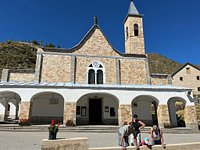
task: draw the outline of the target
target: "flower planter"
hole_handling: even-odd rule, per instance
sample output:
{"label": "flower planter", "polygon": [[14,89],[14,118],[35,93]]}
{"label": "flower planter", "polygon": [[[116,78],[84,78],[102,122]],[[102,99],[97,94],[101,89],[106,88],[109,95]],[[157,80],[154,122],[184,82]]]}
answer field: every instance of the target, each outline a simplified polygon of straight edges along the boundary
{"label": "flower planter", "polygon": [[57,133],[50,133],[49,131],[49,140],[55,140],[57,135]]}

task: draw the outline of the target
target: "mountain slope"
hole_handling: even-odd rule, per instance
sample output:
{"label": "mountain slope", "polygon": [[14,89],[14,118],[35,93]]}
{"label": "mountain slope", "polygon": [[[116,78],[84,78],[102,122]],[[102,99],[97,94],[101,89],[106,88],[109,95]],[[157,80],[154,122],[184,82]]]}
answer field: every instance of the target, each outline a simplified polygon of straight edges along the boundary
{"label": "mountain slope", "polygon": [[35,69],[36,55],[36,53],[37,49],[29,44],[28,44],[21,42],[6,42],[4,43],[0,43],[0,76],[1,78],[1,73],[3,68],[12,69],[16,68],[21,69]]}
{"label": "mountain slope", "polygon": [[181,66],[181,64],[170,59],[163,56],[159,54],[151,53],[153,54],[148,54],[149,67],[150,73],[168,74],[170,74],[176,69]]}

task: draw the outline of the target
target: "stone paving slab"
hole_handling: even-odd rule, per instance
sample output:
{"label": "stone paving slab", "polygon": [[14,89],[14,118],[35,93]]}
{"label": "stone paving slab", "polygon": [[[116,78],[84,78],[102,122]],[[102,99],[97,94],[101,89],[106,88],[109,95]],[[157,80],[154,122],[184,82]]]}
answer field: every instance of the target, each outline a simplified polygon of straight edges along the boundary
{"label": "stone paving slab", "polygon": [[[0,145],[1,145],[0,149],[3,150],[40,150],[41,148],[41,141],[48,138],[48,132],[12,132],[0,131]],[[89,140],[89,147],[116,147],[117,145],[117,133],[87,133],[79,132],[81,133],[73,132],[58,132],[58,138],[68,138],[87,137]],[[196,142],[200,142],[200,134],[170,134],[166,133],[165,135],[164,133],[165,143],[168,144],[185,143]],[[150,136],[146,133],[142,133],[142,137],[146,137]]]}

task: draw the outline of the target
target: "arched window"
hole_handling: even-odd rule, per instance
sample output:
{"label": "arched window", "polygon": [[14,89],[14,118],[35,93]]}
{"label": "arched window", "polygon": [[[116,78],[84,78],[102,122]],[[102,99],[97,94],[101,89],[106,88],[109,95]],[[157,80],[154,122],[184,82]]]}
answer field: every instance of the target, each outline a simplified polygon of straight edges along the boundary
{"label": "arched window", "polygon": [[104,68],[102,64],[96,61],[94,61],[94,62],[88,65],[88,84],[103,84],[104,82]]}
{"label": "arched window", "polygon": [[88,73],[88,84],[95,84],[95,71],[92,69],[90,69]]}
{"label": "arched window", "polygon": [[128,39],[128,27],[126,27],[126,39]]}
{"label": "arched window", "polygon": [[134,24],[134,35],[137,36],[139,35],[139,29],[138,24]]}
{"label": "arched window", "polygon": [[101,70],[97,70],[97,84],[103,84],[103,71]]}

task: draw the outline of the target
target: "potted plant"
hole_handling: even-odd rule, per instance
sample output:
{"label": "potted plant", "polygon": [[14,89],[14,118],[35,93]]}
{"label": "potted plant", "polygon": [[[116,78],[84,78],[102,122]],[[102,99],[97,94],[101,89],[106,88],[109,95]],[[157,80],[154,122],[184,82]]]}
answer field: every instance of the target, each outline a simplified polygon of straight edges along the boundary
{"label": "potted plant", "polygon": [[52,119],[50,126],[48,127],[49,133],[49,140],[53,140],[56,139],[57,133],[59,130],[60,123],[56,124],[54,119],[53,121]]}

